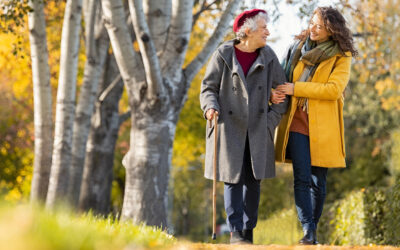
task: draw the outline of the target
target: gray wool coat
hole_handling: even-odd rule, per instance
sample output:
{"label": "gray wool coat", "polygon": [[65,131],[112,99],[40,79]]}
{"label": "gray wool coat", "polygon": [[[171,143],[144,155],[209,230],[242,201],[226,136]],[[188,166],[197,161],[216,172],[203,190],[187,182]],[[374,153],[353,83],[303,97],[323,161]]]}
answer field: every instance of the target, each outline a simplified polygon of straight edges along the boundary
{"label": "gray wool coat", "polygon": [[[242,69],[235,55],[234,48],[234,39],[224,43],[216,50],[207,66],[206,73],[201,85],[200,104],[205,116],[206,111],[212,108],[219,112],[218,120],[217,159],[217,180],[229,183],[238,183],[240,178],[246,139],[246,134],[248,134],[252,167],[255,178],[259,180],[275,177],[274,140],[275,127],[279,124],[282,114],[286,112],[288,104],[288,97],[283,104],[269,104],[271,88],[275,88],[286,81],[285,75],[273,50],[268,46],[260,48],[258,56],[245,77]],[[206,134],[205,178],[213,179],[214,123],[210,129],[207,121]]]}

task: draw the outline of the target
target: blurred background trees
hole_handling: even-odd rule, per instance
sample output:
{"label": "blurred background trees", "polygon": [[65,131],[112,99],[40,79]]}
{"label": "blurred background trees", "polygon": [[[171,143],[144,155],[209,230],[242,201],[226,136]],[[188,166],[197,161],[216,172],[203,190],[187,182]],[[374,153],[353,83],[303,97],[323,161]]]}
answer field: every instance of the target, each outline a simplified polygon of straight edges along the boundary
{"label": "blurred background trees", "polygon": [[[336,244],[400,244],[398,231],[400,218],[400,84],[400,50],[396,48],[400,41],[399,27],[400,17],[400,7],[397,1],[390,0],[380,1],[357,0],[349,2],[342,0],[336,6],[342,10],[352,29],[359,53],[358,57],[353,59],[352,74],[346,91],[345,106],[345,125],[347,169],[329,170],[327,204],[319,230],[322,242]],[[27,200],[29,196],[34,157],[33,96],[29,41],[27,26],[26,9],[18,23],[9,16],[1,15],[0,54],[0,154],[0,191],[5,199],[15,201]],[[205,123],[200,109],[198,97],[204,68],[194,78],[178,121],[174,140],[168,202],[168,222],[176,235],[195,240],[209,240],[211,226],[211,182],[203,178],[204,140]],[[300,229],[294,212],[291,165],[278,165],[278,178],[262,181],[262,193],[260,205],[260,221],[254,235],[257,243],[291,244],[298,240]],[[129,147],[130,123],[121,121],[117,130],[109,133],[118,133],[112,160],[107,162],[101,161],[107,169],[112,171],[110,198],[99,195],[96,199],[107,202],[108,209],[96,211],[102,213],[110,212],[117,217],[121,212],[125,186],[125,170],[121,162]],[[46,1],[45,11],[51,87],[53,100],[55,100],[59,70],[61,31],[65,1]],[[203,8],[208,9],[196,17],[188,47],[184,67],[201,51],[221,15],[224,1],[217,1],[209,7],[213,1],[194,1],[193,16]],[[115,97],[108,108],[94,110],[94,116],[103,118],[129,111],[129,100],[126,91],[115,89]],[[81,37],[77,78],[77,94],[81,92],[86,58],[84,37]],[[306,19],[319,1],[285,1],[298,7],[298,15]],[[221,184],[218,189],[218,225],[225,222],[222,193],[223,189]],[[108,80],[98,85],[104,90],[112,83],[117,72],[115,68],[101,78]],[[279,10],[275,7],[277,2],[266,1],[273,21],[279,17]],[[92,138],[93,145],[101,145],[99,140],[103,138],[104,130],[100,130]],[[265,1],[250,1],[249,6],[262,7]],[[96,149],[97,154],[93,153],[92,160],[101,159],[102,149]],[[106,67],[112,67],[111,59],[107,59]],[[233,37],[229,32],[225,40]],[[103,182],[95,184],[101,187]]]}

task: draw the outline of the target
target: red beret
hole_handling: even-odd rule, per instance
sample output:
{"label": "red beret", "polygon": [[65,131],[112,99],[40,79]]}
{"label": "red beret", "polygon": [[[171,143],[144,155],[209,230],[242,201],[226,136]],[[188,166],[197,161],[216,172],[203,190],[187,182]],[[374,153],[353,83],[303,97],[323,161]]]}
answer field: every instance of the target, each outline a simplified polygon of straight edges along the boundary
{"label": "red beret", "polygon": [[266,13],[266,11],[261,9],[252,9],[243,12],[236,17],[233,24],[233,30],[234,32],[238,32],[241,26],[243,25],[247,18],[253,17],[254,16],[261,12]]}

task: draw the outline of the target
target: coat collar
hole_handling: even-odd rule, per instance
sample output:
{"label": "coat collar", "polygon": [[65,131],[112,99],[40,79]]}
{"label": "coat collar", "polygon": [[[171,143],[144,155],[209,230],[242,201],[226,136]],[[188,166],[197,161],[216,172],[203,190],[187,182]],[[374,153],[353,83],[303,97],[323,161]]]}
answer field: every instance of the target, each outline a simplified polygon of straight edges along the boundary
{"label": "coat collar", "polygon": [[[217,49],[220,55],[229,69],[231,70],[232,76],[236,74],[240,75],[245,80],[244,74],[240,65],[236,57],[234,52],[234,48],[235,40],[230,40],[224,43]],[[259,67],[265,68],[274,58],[274,54],[271,48],[268,45],[259,49],[259,55],[249,70],[248,75],[250,75],[253,71]]]}
{"label": "coat collar", "polygon": [[329,64],[334,62],[335,61],[339,58],[344,56],[347,57],[351,57],[351,53],[349,52],[345,52],[344,55],[341,53],[339,53],[332,57],[326,60],[321,62],[317,68],[314,74],[314,75],[320,72],[323,67],[324,69],[325,65],[329,65]]}

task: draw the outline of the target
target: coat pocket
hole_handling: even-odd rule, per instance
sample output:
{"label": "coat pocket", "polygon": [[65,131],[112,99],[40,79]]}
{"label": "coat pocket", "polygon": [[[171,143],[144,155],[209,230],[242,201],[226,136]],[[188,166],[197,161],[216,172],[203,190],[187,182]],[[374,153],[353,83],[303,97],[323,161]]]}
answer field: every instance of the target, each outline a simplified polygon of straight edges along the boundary
{"label": "coat pocket", "polygon": [[214,131],[214,126],[213,124],[211,128],[210,128],[207,122],[207,130],[206,131],[207,135],[207,139],[210,138]]}

